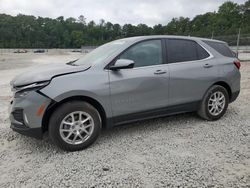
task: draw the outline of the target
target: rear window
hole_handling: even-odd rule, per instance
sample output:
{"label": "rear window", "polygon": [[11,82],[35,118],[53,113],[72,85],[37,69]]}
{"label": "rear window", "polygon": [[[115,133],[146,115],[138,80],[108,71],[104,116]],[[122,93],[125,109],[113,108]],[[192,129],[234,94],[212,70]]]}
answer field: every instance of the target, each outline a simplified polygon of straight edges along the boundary
{"label": "rear window", "polygon": [[235,57],[234,53],[230,50],[230,49],[225,43],[210,41],[202,41],[211,47],[222,55],[228,57]]}
{"label": "rear window", "polygon": [[182,39],[168,39],[167,42],[168,61],[168,63],[182,62],[200,60],[209,57],[209,53],[198,44],[195,41]]}

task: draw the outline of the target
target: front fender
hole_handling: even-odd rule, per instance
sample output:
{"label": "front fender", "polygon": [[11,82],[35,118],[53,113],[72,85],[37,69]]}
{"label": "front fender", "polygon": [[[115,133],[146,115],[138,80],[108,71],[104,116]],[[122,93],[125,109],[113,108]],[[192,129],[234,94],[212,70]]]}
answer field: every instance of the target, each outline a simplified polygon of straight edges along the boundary
{"label": "front fender", "polygon": [[111,105],[110,100],[109,83],[108,76],[106,71],[100,72],[97,71],[91,74],[87,72],[82,72],[71,74],[53,78],[48,86],[40,90],[43,94],[55,101],[58,102],[71,97],[78,96],[88,97],[93,99],[100,103],[105,111],[107,118],[112,117]]}

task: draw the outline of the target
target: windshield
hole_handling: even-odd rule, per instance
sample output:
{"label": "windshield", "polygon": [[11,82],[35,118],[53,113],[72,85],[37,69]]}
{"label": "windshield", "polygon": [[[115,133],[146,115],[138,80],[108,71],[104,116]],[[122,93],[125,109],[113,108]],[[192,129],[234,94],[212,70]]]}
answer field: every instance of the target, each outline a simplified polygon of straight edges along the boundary
{"label": "windshield", "polygon": [[118,40],[111,42],[110,42],[99,47],[94,50],[78,60],[74,62],[74,65],[82,65],[87,63],[93,65],[93,64],[97,64],[103,62],[103,60],[104,60],[118,50],[128,41],[124,39],[120,39],[122,40]]}

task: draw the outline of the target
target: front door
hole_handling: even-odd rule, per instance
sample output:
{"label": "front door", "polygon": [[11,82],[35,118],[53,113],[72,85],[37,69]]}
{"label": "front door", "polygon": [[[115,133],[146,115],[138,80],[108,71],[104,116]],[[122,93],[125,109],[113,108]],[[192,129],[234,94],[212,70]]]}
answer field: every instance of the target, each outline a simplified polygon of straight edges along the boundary
{"label": "front door", "polygon": [[[135,63],[134,68],[127,69],[123,69],[116,71],[109,70],[110,86],[112,108],[114,120],[121,121],[136,118],[148,112],[168,106],[168,96],[169,74],[168,65],[164,63],[162,49],[163,43],[161,39],[156,39],[154,40],[149,40],[140,42],[132,46],[123,52],[119,57],[119,59],[126,59],[133,60]],[[121,117],[120,119],[116,117]]]}

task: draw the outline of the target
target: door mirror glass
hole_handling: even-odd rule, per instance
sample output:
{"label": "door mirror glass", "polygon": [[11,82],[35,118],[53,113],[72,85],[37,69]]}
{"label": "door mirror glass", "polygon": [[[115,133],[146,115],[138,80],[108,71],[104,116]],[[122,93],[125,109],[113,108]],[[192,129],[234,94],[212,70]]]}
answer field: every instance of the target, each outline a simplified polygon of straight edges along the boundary
{"label": "door mirror glass", "polygon": [[133,60],[125,59],[119,59],[115,62],[116,63],[108,68],[111,70],[115,70],[124,69],[133,68],[134,66],[134,62]]}

